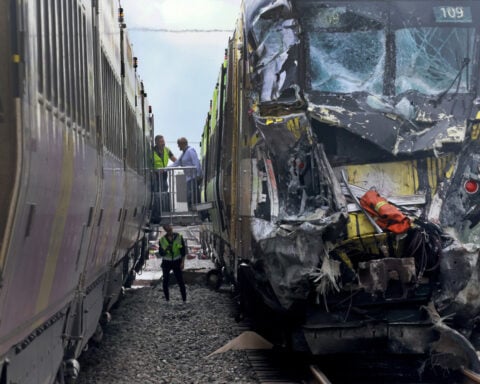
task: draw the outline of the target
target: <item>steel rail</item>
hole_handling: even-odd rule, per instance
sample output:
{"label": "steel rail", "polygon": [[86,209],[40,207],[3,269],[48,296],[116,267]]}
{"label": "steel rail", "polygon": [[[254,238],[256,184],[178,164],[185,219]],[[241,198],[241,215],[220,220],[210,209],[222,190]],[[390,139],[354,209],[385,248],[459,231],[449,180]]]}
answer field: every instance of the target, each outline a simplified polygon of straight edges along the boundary
{"label": "steel rail", "polygon": [[309,366],[310,370],[313,375],[315,380],[320,384],[332,384],[330,381],[323,372],[318,369],[318,367],[311,365]]}

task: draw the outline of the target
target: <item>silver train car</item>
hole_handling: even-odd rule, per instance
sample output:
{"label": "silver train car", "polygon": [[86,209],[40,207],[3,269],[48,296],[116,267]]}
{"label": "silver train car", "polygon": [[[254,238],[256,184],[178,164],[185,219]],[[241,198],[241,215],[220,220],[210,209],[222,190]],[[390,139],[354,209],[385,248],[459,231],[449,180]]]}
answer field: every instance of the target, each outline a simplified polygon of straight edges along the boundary
{"label": "silver train car", "polygon": [[283,344],[317,355],[341,353],[366,353],[417,354],[446,369],[470,368],[480,374],[478,358],[480,306],[479,262],[480,232],[480,101],[479,97],[480,3],[476,1],[392,0],[388,1],[292,0],[244,0],[235,30],[227,48],[202,135],[202,156],[205,173],[201,196],[211,218],[202,225],[202,243],[219,268],[215,274],[237,286],[244,309],[270,317],[266,328],[277,328],[284,337]]}
{"label": "silver train car", "polygon": [[122,10],[112,1],[9,0],[0,2],[0,69],[0,269],[0,383],[63,383],[76,379],[79,367],[77,358],[93,337],[97,341],[101,336],[100,322],[121,296],[123,286],[130,284],[147,251],[144,226],[148,219],[150,200],[149,155],[153,132],[153,118],[126,32]]}

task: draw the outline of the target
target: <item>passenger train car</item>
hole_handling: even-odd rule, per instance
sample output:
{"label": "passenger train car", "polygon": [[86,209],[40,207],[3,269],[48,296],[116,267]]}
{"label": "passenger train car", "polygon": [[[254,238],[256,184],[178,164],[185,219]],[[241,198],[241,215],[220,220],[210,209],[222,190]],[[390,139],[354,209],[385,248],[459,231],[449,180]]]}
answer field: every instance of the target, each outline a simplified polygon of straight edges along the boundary
{"label": "passenger train car", "polygon": [[237,286],[245,309],[274,316],[270,328],[280,325],[290,347],[317,355],[366,352],[429,355],[429,362],[447,369],[469,367],[480,374],[480,365],[477,358],[480,305],[479,263],[480,205],[480,100],[479,95],[480,5],[478,1],[391,0],[385,1],[244,0],[239,18],[220,71],[202,137],[202,156],[205,173],[202,196],[211,218],[202,225],[202,241],[225,278]]}
{"label": "passenger train car", "polygon": [[101,335],[100,322],[119,298],[124,285],[128,285],[146,253],[146,239],[143,230],[150,208],[150,178],[148,161],[153,131],[153,119],[126,33],[122,10],[111,0],[74,0],[66,2],[50,0],[12,0],[0,2],[1,55],[0,60],[0,165],[0,329],[0,383],[62,383],[76,378],[79,367],[77,358],[93,336],[96,341]]}

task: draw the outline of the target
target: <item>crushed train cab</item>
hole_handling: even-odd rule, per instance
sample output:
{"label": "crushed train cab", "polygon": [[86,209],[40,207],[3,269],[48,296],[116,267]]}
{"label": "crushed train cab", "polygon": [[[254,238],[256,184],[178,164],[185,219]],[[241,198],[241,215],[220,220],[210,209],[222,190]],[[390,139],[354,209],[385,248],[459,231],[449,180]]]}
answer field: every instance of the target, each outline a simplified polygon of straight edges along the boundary
{"label": "crushed train cab", "polygon": [[480,311],[479,257],[480,207],[479,79],[480,3],[472,0],[443,2],[428,0],[356,1],[245,0],[222,66],[203,133],[202,150],[205,174],[202,199],[212,203],[208,222],[203,225],[202,240],[221,269],[238,287],[248,302],[254,293],[272,312],[289,318],[294,342],[306,346],[314,354],[375,350],[396,353],[424,353],[443,357],[439,364],[448,369],[464,365],[480,372],[475,350],[478,346],[478,318]]}

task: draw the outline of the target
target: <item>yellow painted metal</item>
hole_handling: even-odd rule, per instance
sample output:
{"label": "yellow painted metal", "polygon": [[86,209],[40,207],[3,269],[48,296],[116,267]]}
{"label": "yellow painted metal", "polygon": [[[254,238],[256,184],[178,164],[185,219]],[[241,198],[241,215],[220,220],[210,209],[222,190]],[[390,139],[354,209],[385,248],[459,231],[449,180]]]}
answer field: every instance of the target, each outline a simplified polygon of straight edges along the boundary
{"label": "yellow painted metal", "polygon": [[[480,124],[478,123],[477,123],[472,126],[471,136],[472,140],[478,140],[480,136]],[[478,120],[480,120],[480,110],[478,113],[477,111],[476,118]]]}
{"label": "yellow painted metal", "polygon": [[267,118],[265,122],[265,123],[267,126],[272,124],[281,123],[283,120],[283,118]]}
{"label": "yellow painted metal", "polygon": [[449,167],[445,172],[445,176],[447,179],[451,179],[453,176],[455,168],[455,164],[451,163]]}
{"label": "yellow painted metal", "polygon": [[300,117],[296,117],[287,121],[287,129],[294,135],[295,139],[295,140],[299,140],[301,136],[301,134],[305,131],[306,127],[302,127],[300,124]]}
{"label": "yellow painted metal", "polygon": [[347,172],[349,183],[367,189],[376,188],[380,194],[385,196],[398,195],[411,195],[417,193],[419,185],[417,167],[417,161],[405,161],[398,162],[358,165],[352,165],[345,168]]}
{"label": "yellow painted metal", "polygon": [[250,139],[250,147],[252,148],[256,145],[259,140],[260,137],[258,133],[255,133]]}
{"label": "yellow painted metal", "polygon": [[[428,187],[432,195],[435,193],[439,181],[446,177],[448,178],[453,175],[455,155],[446,155],[438,158],[432,157],[422,160],[415,160],[398,162],[358,165],[353,165],[345,167],[348,177],[349,184],[366,189],[374,188],[384,197],[388,200],[388,196],[407,196],[427,192],[421,189],[419,175],[422,174],[428,182]],[[349,213],[349,221],[347,225],[347,230],[348,238],[362,237],[374,233],[374,229],[363,213],[359,212]]]}
{"label": "yellow painted metal", "polygon": [[455,169],[455,165],[456,157],[452,154],[436,158],[427,158],[427,172],[430,190],[431,190],[433,195],[440,181],[445,178],[450,179],[453,175]]}
{"label": "yellow painted metal", "polygon": [[217,123],[218,108],[218,104],[219,90],[218,85],[219,83],[217,81],[217,85],[214,90],[212,98],[212,105],[210,123],[210,137],[215,132]]}
{"label": "yellow painted metal", "polygon": [[[380,234],[371,232],[373,233],[363,235],[360,237],[355,237],[347,239],[341,243],[337,250],[342,260],[348,267],[352,263],[350,260],[356,253],[367,253],[371,255],[377,255],[377,256],[390,254],[387,244],[387,238],[390,234],[384,233],[386,232]],[[394,242],[393,250],[396,255],[400,255],[402,250],[402,242]],[[342,257],[342,252],[349,255],[349,260],[345,263],[345,257]]]}
{"label": "yellow painted metal", "polygon": [[455,156],[450,154],[440,157],[430,157],[423,160],[418,160],[360,165],[353,165],[345,167],[348,175],[349,183],[365,189],[366,190],[374,188],[383,196],[387,198],[390,196],[412,195],[426,192],[420,188],[425,188],[425,185],[422,186],[419,180],[420,175],[424,175],[428,183],[429,190],[434,193],[440,180],[445,178],[451,177],[454,169]]}
{"label": "yellow painted metal", "polygon": [[368,235],[376,233],[375,229],[363,213],[358,212],[354,212],[349,214],[349,219],[347,225],[347,238],[353,238],[362,237]]}

